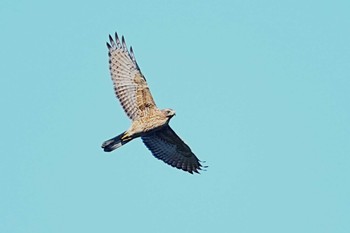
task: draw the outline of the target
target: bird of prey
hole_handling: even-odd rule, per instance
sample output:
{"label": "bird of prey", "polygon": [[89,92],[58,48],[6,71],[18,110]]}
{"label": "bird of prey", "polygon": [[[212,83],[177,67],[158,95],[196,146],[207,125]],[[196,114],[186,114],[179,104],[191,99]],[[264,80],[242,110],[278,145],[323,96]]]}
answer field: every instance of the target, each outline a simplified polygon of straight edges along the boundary
{"label": "bird of prey", "polygon": [[203,168],[199,160],[191,150],[169,126],[170,119],[175,115],[175,111],[171,109],[158,109],[151,94],[145,78],[142,73],[136,61],[132,47],[130,47],[130,53],[127,48],[124,37],[120,40],[116,32],[114,40],[110,34],[107,44],[109,59],[109,67],[111,76],[114,86],[115,93],[128,117],[133,121],[129,129],[117,136],[104,142],[102,146],[105,152],[110,152],[118,148],[136,138],[141,137],[142,141],[155,157],[174,167],[190,173],[197,172]]}

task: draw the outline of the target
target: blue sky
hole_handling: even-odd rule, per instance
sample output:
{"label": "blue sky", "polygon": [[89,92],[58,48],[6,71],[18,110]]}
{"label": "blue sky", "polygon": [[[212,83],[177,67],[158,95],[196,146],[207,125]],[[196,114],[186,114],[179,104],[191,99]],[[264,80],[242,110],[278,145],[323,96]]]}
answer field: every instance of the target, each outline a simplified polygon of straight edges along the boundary
{"label": "blue sky", "polygon": [[[350,148],[349,104],[350,98],[349,1],[178,1],[174,2],[156,1],[62,1],[51,3],[44,1],[20,1],[1,0],[0,7],[1,44],[0,63],[1,142],[0,153],[0,232],[26,233],[91,232],[234,232],[247,233],[330,232],[335,233],[350,232],[350,188],[349,184]],[[108,35],[116,31],[126,37],[127,44],[133,46],[137,60],[147,80],[159,108],[171,107],[177,112],[170,125],[190,146],[200,159],[207,161],[208,170],[200,175],[191,175],[172,168],[153,157],[139,139],[112,153],[104,153],[100,147],[101,143],[127,129],[130,123],[115,97],[109,75],[106,42]]]}

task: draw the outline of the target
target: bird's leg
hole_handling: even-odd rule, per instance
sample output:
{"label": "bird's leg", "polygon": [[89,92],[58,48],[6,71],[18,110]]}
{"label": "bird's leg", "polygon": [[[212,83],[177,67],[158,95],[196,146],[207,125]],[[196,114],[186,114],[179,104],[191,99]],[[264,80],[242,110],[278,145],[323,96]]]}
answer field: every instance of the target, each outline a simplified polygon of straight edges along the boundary
{"label": "bird's leg", "polygon": [[125,132],[123,136],[122,135],[121,140],[126,141],[127,141],[132,139],[131,134],[130,136],[128,132]]}

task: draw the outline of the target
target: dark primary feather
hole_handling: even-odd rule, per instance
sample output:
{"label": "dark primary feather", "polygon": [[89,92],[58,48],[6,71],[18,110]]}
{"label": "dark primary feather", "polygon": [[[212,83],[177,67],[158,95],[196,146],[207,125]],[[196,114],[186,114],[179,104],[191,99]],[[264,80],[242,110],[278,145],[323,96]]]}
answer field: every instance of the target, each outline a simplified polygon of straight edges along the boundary
{"label": "dark primary feather", "polygon": [[123,47],[124,51],[127,51],[127,48],[126,43],[123,35],[122,38],[122,49]]}
{"label": "dark primary feather", "polygon": [[115,32],[115,36],[116,42],[118,47],[120,47],[120,42],[117,32]]}
{"label": "dark primary feather", "polygon": [[111,35],[109,35],[109,40],[112,47],[115,47],[115,43]]}
{"label": "dark primary feather", "polygon": [[109,42],[106,42],[107,47],[109,51],[109,57],[111,54],[111,50],[122,49],[123,51],[128,53],[128,55],[136,66],[139,71],[141,69],[137,63],[134,53],[133,49],[130,45],[130,52],[127,48],[126,42],[124,38],[124,36],[122,36],[122,41],[121,43],[118,35],[116,31],[115,33],[115,40],[110,34],[109,37]]}

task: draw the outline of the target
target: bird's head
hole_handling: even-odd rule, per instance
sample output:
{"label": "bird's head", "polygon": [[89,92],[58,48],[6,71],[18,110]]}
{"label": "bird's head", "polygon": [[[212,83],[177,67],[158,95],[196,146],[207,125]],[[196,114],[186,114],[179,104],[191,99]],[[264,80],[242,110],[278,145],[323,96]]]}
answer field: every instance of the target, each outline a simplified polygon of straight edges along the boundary
{"label": "bird's head", "polygon": [[162,109],[164,110],[160,110],[162,111],[164,115],[170,119],[177,114],[175,112],[173,109]]}

